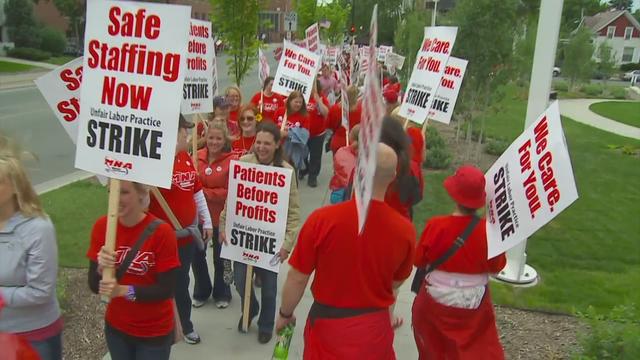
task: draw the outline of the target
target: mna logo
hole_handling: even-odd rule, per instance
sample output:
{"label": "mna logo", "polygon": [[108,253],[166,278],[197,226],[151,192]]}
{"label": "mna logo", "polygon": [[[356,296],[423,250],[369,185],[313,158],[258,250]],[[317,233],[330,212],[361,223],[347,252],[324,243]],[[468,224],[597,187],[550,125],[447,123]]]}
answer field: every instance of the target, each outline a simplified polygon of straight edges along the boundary
{"label": "mna logo", "polygon": [[243,251],[242,255],[243,259],[243,260],[250,261],[254,263],[256,263],[259,261],[260,257],[260,255],[246,252]]}
{"label": "mna logo", "polygon": [[104,162],[105,166],[105,170],[108,172],[118,173],[128,175],[130,169],[131,171],[133,167],[132,162],[126,162],[110,158],[106,156]]}

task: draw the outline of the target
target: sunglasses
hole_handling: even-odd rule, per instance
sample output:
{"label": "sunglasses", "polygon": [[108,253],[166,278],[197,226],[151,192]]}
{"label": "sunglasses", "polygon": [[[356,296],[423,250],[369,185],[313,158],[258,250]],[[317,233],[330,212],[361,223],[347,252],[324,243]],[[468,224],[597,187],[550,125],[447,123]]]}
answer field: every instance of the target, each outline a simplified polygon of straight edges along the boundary
{"label": "sunglasses", "polygon": [[240,120],[247,120],[252,121],[256,119],[255,116],[242,116],[241,115]]}

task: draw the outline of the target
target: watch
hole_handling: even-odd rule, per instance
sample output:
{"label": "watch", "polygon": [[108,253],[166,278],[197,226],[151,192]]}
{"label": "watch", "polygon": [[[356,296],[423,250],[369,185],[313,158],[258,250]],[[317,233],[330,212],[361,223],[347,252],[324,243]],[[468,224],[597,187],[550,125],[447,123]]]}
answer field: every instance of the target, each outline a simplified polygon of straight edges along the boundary
{"label": "watch", "polygon": [[135,289],[133,285],[129,285],[125,297],[128,301],[135,302],[136,300]]}

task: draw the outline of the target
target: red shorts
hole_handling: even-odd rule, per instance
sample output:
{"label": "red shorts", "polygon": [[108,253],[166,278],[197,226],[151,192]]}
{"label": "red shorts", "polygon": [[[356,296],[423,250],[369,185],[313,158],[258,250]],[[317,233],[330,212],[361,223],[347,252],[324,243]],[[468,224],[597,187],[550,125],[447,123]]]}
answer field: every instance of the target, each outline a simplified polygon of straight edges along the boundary
{"label": "red shorts", "polygon": [[352,317],[336,319],[315,319],[313,325],[307,320],[304,333],[304,360],[328,360],[357,359],[380,360],[396,360],[395,353],[393,347],[394,334],[391,325],[389,312],[384,310]]}

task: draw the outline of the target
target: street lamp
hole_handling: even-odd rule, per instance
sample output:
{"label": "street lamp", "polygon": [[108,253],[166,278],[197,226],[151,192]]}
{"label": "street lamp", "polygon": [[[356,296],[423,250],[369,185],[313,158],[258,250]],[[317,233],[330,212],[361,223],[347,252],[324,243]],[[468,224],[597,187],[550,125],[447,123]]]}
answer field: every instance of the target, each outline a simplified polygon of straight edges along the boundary
{"label": "street lamp", "polygon": [[429,0],[430,2],[434,2],[434,6],[432,14],[432,18],[431,25],[433,27],[435,27],[436,23],[437,5],[439,1],[440,0]]}

